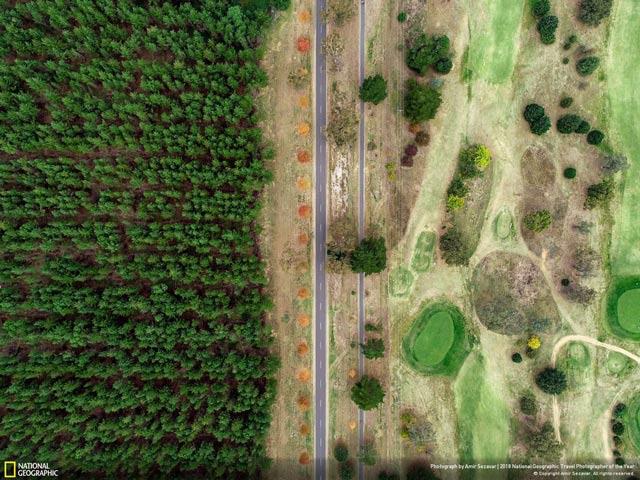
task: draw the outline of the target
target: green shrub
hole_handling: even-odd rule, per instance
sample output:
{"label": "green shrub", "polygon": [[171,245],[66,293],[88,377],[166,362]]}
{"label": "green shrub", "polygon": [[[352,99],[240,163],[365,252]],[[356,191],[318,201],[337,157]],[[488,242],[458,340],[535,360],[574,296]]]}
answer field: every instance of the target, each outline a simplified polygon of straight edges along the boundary
{"label": "green shrub", "polygon": [[449,56],[449,50],[450,44],[449,39],[446,35],[428,37],[426,33],[421,33],[414,41],[407,53],[406,60],[407,66],[416,72],[420,75],[425,75],[429,68],[435,65],[438,60]]}
{"label": "green shrub", "polygon": [[533,103],[527,105],[524,110],[523,115],[526,121],[530,123],[534,122],[541,118],[545,115],[545,111],[543,107],[537,104]]}
{"label": "green shrub", "polygon": [[333,453],[336,460],[341,463],[347,461],[349,457],[349,452],[347,446],[342,443],[337,443],[334,447]]}
{"label": "green shrub", "polygon": [[385,394],[379,381],[375,378],[365,375],[351,388],[351,398],[358,407],[362,410],[370,410],[377,407],[383,401]]}
{"label": "green shrub", "polygon": [[583,120],[580,116],[573,114],[567,114],[560,117],[557,122],[556,125],[558,131],[563,134],[568,134],[575,133]]}
{"label": "green shrub", "polygon": [[344,462],[339,465],[338,471],[340,480],[352,480],[355,475],[355,469],[354,465],[350,462]]}
{"label": "green shrub", "polygon": [[613,415],[614,417],[618,417],[622,416],[627,409],[627,408],[626,404],[620,402],[616,404],[613,410]]}
{"label": "green shrub", "polygon": [[407,19],[407,13],[403,11],[402,11],[398,14],[397,19],[397,21],[401,23],[404,23]]}
{"label": "green shrub", "polygon": [[547,44],[551,44],[555,42],[555,32],[558,26],[558,18],[553,15],[544,15],[538,22],[537,27],[542,43]]}
{"label": "green shrub", "polygon": [[490,152],[486,146],[479,144],[474,144],[462,150],[459,155],[459,161],[458,170],[462,179],[472,178],[481,175],[483,171],[487,168],[490,162],[491,158]]}
{"label": "green shrub", "polygon": [[543,392],[554,395],[559,395],[567,388],[567,381],[566,376],[563,371],[555,368],[548,367],[543,370],[537,375],[535,380],[537,385]]}
{"label": "green shrub", "polygon": [[425,131],[420,130],[422,131],[417,132],[415,136],[415,143],[421,146],[425,146],[429,144],[430,142],[430,135]]}
{"label": "green shrub", "polygon": [[447,198],[447,205],[446,207],[448,211],[454,211],[459,209],[463,207],[465,203],[465,199],[462,197],[455,195],[448,195]]}
{"label": "green shrub", "polygon": [[456,174],[451,182],[447,191],[448,196],[456,196],[462,198],[466,196],[468,192],[468,188],[465,183],[463,179],[460,175]]}
{"label": "green shrub", "polygon": [[607,177],[598,183],[590,185],[587,189],[587,194],[584,207],[587,209],[592,209],[597,207],[606,205],[614,195],[614,183],[612,177]]}
{"label": "green shrub", "polygon": [[385,471],[381,471],[378,475],[377,480],[400,480],[400,476],[397,473]]}
{"label": "green shrub", "polygon": [[560,102],[560,107],[562,108],[566,108],[570,107],[573,103],[573,98],[571,97],[563,97]]}
{"label": "green shrub", "polygon": [[439,244],[442,256],[446,263],[450,265],[467,265],[470,255],[467,251],[467,248],[463,242],[460,232],[455,228],[451,228],[441,236],[439,240]]}
{"label": "green shrub", "polygon": [[385,350],[384,340],[379,338],[367,340],[365,344],[361,344],[361,349],[363,354],[365,358],[370,359],[383,358]]}
{"label": "green shrub", "polygon": [[578,126],[575,132],[575,133],[582,134],[587,134],[590,130],[590,126],[589,122],[583,119]]}
{"label": "green shrub", "polygon": [[407,83],[407,88],[404,99],[404,115],[412,122],[416,123],[426,121],[434,118],[442,101],[440,92],[426,85],[422,85],[412,78]]}
{"label": "green shrub", "polygon": [[350,264],[353,272],[362,272],[366,275],[382,272],[386,267],[386,248],[384,238],[371,238],[363,239],[350,255]]}
{"label": "green shrub", "polygon": [[551,122],[548,116],[544,115],[544,116],[538,119],[530,124],[530,131],[537,135],[542,135],[549,130],[551,126]]}
{"label": "green shrub", "polygon": [[520,409],[523,414],[532,416],[537,414],[538,406],[535,397],[532,392],[527,392],[520,398],[519,403]]}
{"label": "green shrub", "polygon": [[548,14],[550,10],[550,4],[549,0],[532,0],[531,2],[532,12],[535,17],[542,17]]}
{"label": "green shrub", "polygon": [[577,173],[576,169],[573,167],[568,167],[564,169],[563,176],[568,179],[572,179],[576,177],[576,173]]}
{"label": "green shrub", "polygon": [[605,136],[604,133],[599,130],[595,129],[591,131],[590,131],[587,136],[587,142],[592,145],[599,145],[603,141]]}
{"label": "green shrub", "polygon": [[600,63],[599,57],[594,56],[590,56],[580,59],[576,64],[576,69],[579,75],[583,76],[587,76],[591,74],[596,70]]}
{"label": "green shrub", "polygon": [[435,71],[442,74],[446,74],[450,72],[452,68],[453,64],[451,59],[448,57],[444,57],[439,59],[438,60],[434,66]]}
{"label": "green shrub", "polygon": [[567,64],[568,64],[570,60],[569,59],[568,57],[564,57],[562,60],[562,64],[566,65]]}
{"label": "green shrub", "polygon": [[579,20],[588,25],[593,26],[597,26],[602,20],[610,15],[613,0],[581,0],[579,7],[579,11],[578,16]]}
{"label": "green shrub", "polygon": [[543,231],[551,225],[552,221],[552,216],[548,210],[544,209],[533,212],[526,215],[523,220],[525,227],[534,232],[538,233]]}
{"label": "green shrub", "polygon": [[378,74],[365,78],[359,92],[360,98],[365,102],[372,102],[374,105],[379,103],[387,97],[387,83],[381,75]]}
{"label": "green shrub", "polygon": [[614,422],[611,427],[611,431],[616,435],[620,436],[624,434],[625,430],[624,424],[620,422]]}
{"label": "green shrub", "polygon": [[515,353],[513,353],[511,357],[512,362],[517,363],[521,363],[523,359],[521,354],[517,352]]}

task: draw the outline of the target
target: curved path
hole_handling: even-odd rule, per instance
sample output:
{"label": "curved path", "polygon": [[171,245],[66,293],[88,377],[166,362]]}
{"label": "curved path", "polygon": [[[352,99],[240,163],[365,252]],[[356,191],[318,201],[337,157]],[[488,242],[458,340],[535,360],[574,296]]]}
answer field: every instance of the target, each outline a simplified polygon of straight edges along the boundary
{"label": "curved path", "polygon": [[[561,338],[555,345],[552,353],[551,362],[553,367],[555,368],[558,354],[561,348],[570,342],[581,342],[598,347],[604,348],[610,351],[618,352],[634,361],[640,365],[640,356],[639,356],[620,347],[599,341],[591,337],[583,335],[568,335]],[[557,440],[560,442],[562,441],[560,431],[560,410],[557,396],[554,396],[553,401],[553,417],[554,429]]]}

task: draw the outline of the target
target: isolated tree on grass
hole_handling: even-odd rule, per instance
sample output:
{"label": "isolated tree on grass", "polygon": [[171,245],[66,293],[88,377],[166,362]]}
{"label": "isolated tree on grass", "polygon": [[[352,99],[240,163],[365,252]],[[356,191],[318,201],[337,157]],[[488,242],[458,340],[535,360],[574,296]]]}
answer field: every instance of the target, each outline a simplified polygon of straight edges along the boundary
{"label": "isolated tree on grass", "polygon": [[346,445],[340,442],[341,443],[337,443],[334,447],[333,454],[334,452],[334,458],[340,463],[345,462],[349,457],[349,453],[348,449]]}
{"label": "isolated tree on grass", "polygon": [[365,375],[351,388],[351,398],[358,407],[362,410],[370,410],[375,408],[382,403],[385,395],[385,393],[379,381],[375,378]]}
{"label": "isolated tree on grass", "polygon": [[567,387],[567,381],[565,373],[557,368],[547,367],[538,374],[535,379],[537,386],[544,392],[553,395],[560,395]]}
{"label": "isolated tree on grass", "polygon": [[553,15],[545,15],[538,21],[537,28],[540,35],[541,42],[544,44],[551,44],[555,42],[555,33],[558,26],[558,18]]}
{"label": "isolated tree on grass", "polygon": [[340,464],[338,470],[340,480],[353,480],[355,473],[355,468],[352,462],[347,461]]}
{"label": "isolated tree on grass", "polygon": [[350,264],[353,272],[362,272],[366,275],[382,272],[386,267],[386,248],[384,238],[379,237],[377,238],[364,238],[351,254],[350,259]]}
{"label": "isolated tree on grass", "polygon": [[[450,42],[446,35],[440,36],[429,36],[422,32],[414,41],[407,53],[406,62],[409,68],[421,75],[425,75],[432,65],[437,71],[436,63],[444,58],[448,58]],[[439,72],[443,74],[448,72]]]}
{"label": "isolated tree on grass", "polygon": [[593,56],[589,56],[579,60],[576,64],[576,69],[579,75],[583,76],[587,76],[592,74],[596,70],[600,63],[599,57]]}
{"label": "isolated tree on grass", "polygon": [[587,189],[587,196],[585,202],[585,209],[592,209],[597,207],[606,205],[613,196],[614,192],[614,183],[612,177],[608,177],[599,182],[600,183],[590,185]]}
{"label": "isolated tree on grass", "polygon": [[556,125],[558,131],[563,134],[569,134],[577,132],[583,120],[581,117],[575,114],[567,114],[560,117],[557,122]]}
{"label": "isolated tree on grass", "polygon": [[550,4],[549,0],[532,0],[531,2],[532,12],[535,17],[540,17],[544,16],[548,14],[550,10]]}
{"label": "isolated tree on grass", "polygon": [[407,83],[407,88],[404,99],[404,115],[412,122],[416,123],[426,121],[434,118],[442,101],[440,92],[428,86],[420,84],[414,79],[410,79]]}
{"label": "isolated tree on grass", "polygon": [[549,211],[545,209],[530,213],[525,216],[523,220],[525,227],[534,232],[538,233],[543,231],[551,225],[552,219],[551,215]]}
{"label": "isolated tree on grass", "polygon": [[551,125],[550,119],[545,113],[544,108],[537,104],[533,103],[527,105],[524,110],[523,115],[525,119],[529,124],[531,132],[537,135],[541,135],[547,132]]}
{"label": "isolated tree on grass", "polygon": [[377,74],[377,75],[368,77],[364,80],[359,93],[361,99],[365,102],[370,102],[376,105],[387,97],[387,83],[381,75]]}
{"label": "isolated tree on grass", "polygon": [[365,343],[361,345],[362,352],[366,359],[370,359],[383,358],[385,350],[384,339],[374,338],[374,339],[370,339]]}
{"label": "isolated tree on grass", "polygon": [[587,136],[587,142],[592,145],[599,145],[604,139],[604,133],[599,130],[595,129],[589,132]]}

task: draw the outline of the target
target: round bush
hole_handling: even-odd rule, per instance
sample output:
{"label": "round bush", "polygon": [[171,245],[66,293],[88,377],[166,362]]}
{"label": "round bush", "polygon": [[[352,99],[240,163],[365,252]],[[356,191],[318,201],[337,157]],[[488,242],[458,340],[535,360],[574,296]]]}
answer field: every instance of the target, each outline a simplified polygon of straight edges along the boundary
{"label": "round bush", "polygon": [[447,57],[443,57],[443,58],[438,59],[434,66],[435,71],[442,74],[446,74],[450,72],[452,68],[453,64],[451,59]]}
{"label": "round bush", "polygon": [[418,149],[416,145],[414,144],[410,144],[406,146],[404,151],[405,155],[410,156],[414,156],[418,153]]}
{"label": "round bush", "polygon": [[577,115],[573,114],[567,114],[560,117],[557,122],[556,125],[558,131],[563,134],[570,134],[576,132],[581,122],[583,121],[582,118]]}
{"label": "round bush", "polygon": [[565,57],[562,59],[562,63],[565,65],[569,63],[569,58]]}
{"label": "round bush", "polygon": [[570,107],[573,103],[573,98],[571,97],[563,97],[560,102],[560,107],[565,108],[566,108]]}
{"label": "round bush", "polygon": [[576,133],[583,134],[587,134],[590,130],[590,123],[583,119],[578,126],[577,130],[576,128]]}
{"label": "round bush", "polygon": [[596,129],[590,131],[587,136],[587,142],[592,145],[599,145],[603,141],[605,136],[604,133]]}
{"label": "round bush", "polygon": [[579,75],[583,76],[587,76],[593,73],[598,66],[599,66],[600,62],[599,58],[595,56],[591,56],[580,59],[576,64],[576,69]]}
{"label": "round bush", "polygon": [[535,381],[538,386],[543,392],[554,395],[560,394],[567,388],[567,381],[566,376],[563,371],[549,367],[540,372],[536,377]]}
{"label": "round bush", "polygon": [[544,209],[527,214],[523,219],[523,223],[525,227],[534,232],[538,233],[543,231],[551,225],[552,221],[552,216],[548,210]]}
{"label": "round bush", "polygon": [[397,18],[398,22],[403,23],[407,20],[407,16],[406,12],[402,11],[398,14]]}
{"label": "round bush", "polygon": [[429,144],[430,140],[430,136],[427,132],[423,131],[420,131],[416,133],[415,137],[415,141],[418,145],[423,146],[425,146]]}
{"label": "round bush", "polygon": [[614,408],[613,410],[613,414],[616,418],[617,417],[621,416],[627,409],[627,408],[626,404],[622,403],[617,403]]}
{"label": "round bush", "polygon": [[537,17],[541,17],[548,14],[550,10],[550,4],[549,0],[533,0],[532,5],[532,9],[533,15]]}
{"label": "round bush", "polygon": [[520,411],[526,415],[536,415],[538,407],[536,400],[532,393],[527,393],[521,397],[519,401],[520,405]]}
{"label": "round bush", "polygon": [[625,431],[625,427],[623,423],[619,422],[614,422],[611,427],[611,431],[616,435],[620,436],[624,434]]}
{"label": "round bush", "polygon": [[376,75],[365,78],[359,92],[359,97],[365,102],[372,102],[374,105],[379,103],[387,97],[387,83],[381,75],[377,74]]}
{"label": "round bush", "polygon": [[544,115],[542,117],[536,120],[530,124],[530,131],[537,135],[542,135],[548,131],[551,127],[551,122],[548,116]]}
{"label": "round bush", "polygon": [[513,353],[511,357],[512,362],[517,363],[521,363],[523,359],[522,360],[522,356],[520,353],[516,352],[517,353]]}
{"label": "round bush", "polygon": [[349,453],[348,449],[345,444],[339,443],[335,445],[333,453],[334,453],[334,457],[337,461],[341,463],[346,461],[349,457]]}
{"label": "round bush", "polygon": [[553,15],[545,15],[538,21],[537,27],[542,43],[547,44],[551,44],[555,42],[555,32],[558,26],[558,18]]}
{"label": "round bush", "polygon": [[537,104],[533,103],[527,105],[524,110],[523,115],[526,121],[530,123],[534,122],[541,118],[545,115],[545,111],[543,107]]}
{"label": "round bush", "polygon": [[407,88],[404,99],[404,114],[411,122],[421,122],[433,119],[442,101],[440,92],[428,86],[422,85],[412,78],[407,83]]}
{"label": "round bush", "polygon": [[565,169],[563,173],[563,176],[568,179],[572,179],[576,177],[576,173],[577,173],[576,169],[573,167],[569,167]]}
{"label": "round bush", "polygon": [[570,280],[567,278],[563,278],[561,281],[561,285],[565,287],[570,285]]}

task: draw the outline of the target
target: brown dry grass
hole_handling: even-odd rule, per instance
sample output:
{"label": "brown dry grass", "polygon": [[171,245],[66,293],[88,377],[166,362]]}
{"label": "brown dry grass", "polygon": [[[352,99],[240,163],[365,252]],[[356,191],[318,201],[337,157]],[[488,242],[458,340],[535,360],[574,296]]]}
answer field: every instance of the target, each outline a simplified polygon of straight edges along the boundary
{"label": "brown dry grass", "polygon": [[297,347],[297,352],[298,356],[303,357],[308,354],[309,350],[309,347],[306,341],[302,340],[304,341],[299,342],[298,346]]}
{"label": "brown dry grass", "polygon": [[297,241],[299,245],[304,246],[308,245],[310,239],[308,234],[305,232],[300,232],[297,236]]}
{"label": "brown dry grass", "polygon": [[311,432],[311,430],[308,424],[306,423],[301,423],[299,427],[299,433],[303,436],[308,436]]}
{"label": "brown dry grass", "polygon": [[297,380],[304,383],[308,383],[310,381],[311,377],[311,371],[307,368],[303,368],[299,369],[296,375]]}
{"label": "brown dry grass", "polygon": [[310,319],[309,315],[302,313],[297,316],[297,322],[300,327],[308,327],[310,324]]}
{"label": "brown dry grass", "polygon": [[299,463],[303,465],[308,465],[310,462],[310,455],[306,452],[304,452],[300,454],[299,459]]}
{"label": "brown dry grass", "polygon": [[297,405],[299,410],[303,412],[309,411],[311,404],[309,397],[305,395],[300,395],[297,400]]}
{"label": "brown dry grass", "polygon": [[296,181],[296,186],[298,190],[303,191],[308,191],[311,187],[311,181],[309,178],[305,176],[306,177],[299,177]]}

